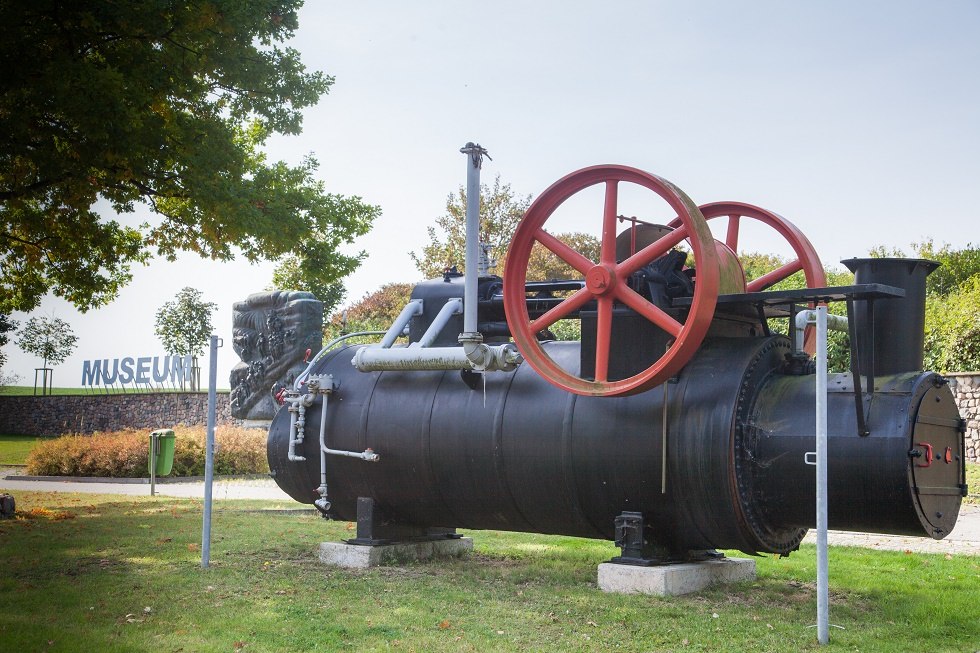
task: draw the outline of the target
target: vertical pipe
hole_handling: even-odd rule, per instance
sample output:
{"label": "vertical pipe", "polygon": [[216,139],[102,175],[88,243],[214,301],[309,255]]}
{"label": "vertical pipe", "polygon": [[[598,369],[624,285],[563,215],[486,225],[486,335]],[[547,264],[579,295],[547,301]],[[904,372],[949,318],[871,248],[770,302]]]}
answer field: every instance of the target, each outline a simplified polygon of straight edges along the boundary
{"label": "vertical pipe", "polygon": [[480,172],[484,150],[480,145],[469,142],[460,151],[467,155],[466,218],[466,236],[464,292],[464,332],[468,334],[477,333],[477,307],[478,273],[480,231]]}
{"label": "vertical pipe", "polygon": [[206,569],[209,565],[211,530],[212,491],[214,464],[214,454],[216,411],[217,352],[219,338],[213,334],[210,339],[209,388],[207,421],[206,454],[204,497],[204,507],[202,541],[202,567]]}
{"label": "vertical pipe", "polygon": [[816,387],[816,467],[817,579],[817,620],[818,642],[826,645],[829,641],[829,603],[827,538],[828,516],[828,486],[827,463],[828,458],[827,407],[827,306],[818,306],[816,310],[817,324]]}

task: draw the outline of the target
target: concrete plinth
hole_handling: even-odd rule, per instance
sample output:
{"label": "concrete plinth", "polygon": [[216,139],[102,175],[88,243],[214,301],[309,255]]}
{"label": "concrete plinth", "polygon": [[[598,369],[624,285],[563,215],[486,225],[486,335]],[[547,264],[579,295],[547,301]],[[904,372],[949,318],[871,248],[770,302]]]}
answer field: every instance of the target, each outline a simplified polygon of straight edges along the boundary
{"label": "concrete plinth", "polygon": [[756,579],[755,561],[750,559],[734,558],[724,558],[720,560],[646,567],[609,563],[601,563],[598,568],[598,587],[605,592],[630,594],[636,593],[660,596],[682,595],[698,591],[713,584]]}
{"label": "concrete plinth", "polygon": [[321,562],[329,565],[350,568],[366,568],[438,558],[460,556],[473,550],[473,538],[464,538],[402,543],[375,546],[353,545],[342,542],[324,542],[320,544],[319,555]]}

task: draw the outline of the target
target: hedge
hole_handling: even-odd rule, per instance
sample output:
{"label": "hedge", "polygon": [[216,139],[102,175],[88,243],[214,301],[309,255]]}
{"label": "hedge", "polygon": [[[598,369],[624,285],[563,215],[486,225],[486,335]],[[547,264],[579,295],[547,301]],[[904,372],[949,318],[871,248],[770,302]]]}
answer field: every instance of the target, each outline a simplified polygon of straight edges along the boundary
{"label": "hedge", "polygon": [[[39,443],[27,457],[26,472],[31,475],[54,475],[96,477],[146,477],[148,473],[149,437],[147,431],[131,429],[113,432],[101,432],[88,435],[68,435]],[[222,475],[268,473],[265,431],[220,425],[215,434],[217,444],[214,463],[214,473]],[[202,426],[175,428],[175,450],[172,476],[199,476],[204,474],[206,429]]]}

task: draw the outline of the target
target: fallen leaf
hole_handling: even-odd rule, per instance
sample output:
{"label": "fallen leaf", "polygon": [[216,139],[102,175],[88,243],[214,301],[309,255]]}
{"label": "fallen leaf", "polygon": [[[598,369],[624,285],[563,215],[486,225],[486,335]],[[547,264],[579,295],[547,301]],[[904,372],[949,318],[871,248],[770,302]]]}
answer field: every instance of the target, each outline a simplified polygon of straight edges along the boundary
{"label": "fallen leaf", "polygon": [[685,646],[689,645],[689,640],[686,638],[684,638],[681,643],[682,643],[683,646]]}
{"label": "fallen leaf", "polygon": [[444,630],[449,629],[451,625],[449,621],[447,620],[442,620],[438,625],[439,629]]}
{"label": "fallen leaf", "polygon": [[199,550],[200,547],[201,546],[195,543],[188,543],[186,548],[190,551],[195,551]]}
{"label": "fallen leaf", "polygon": [[593,626],[594,627],[598,627],[598,625],[596,622],[589,620],[591,621],[587,621],[587,625]]}
{"label": "fallen leaf", "polygon": [[771,624],[767,623],[766,625],[768,629],[773,630],[774,630],[774,628]]}

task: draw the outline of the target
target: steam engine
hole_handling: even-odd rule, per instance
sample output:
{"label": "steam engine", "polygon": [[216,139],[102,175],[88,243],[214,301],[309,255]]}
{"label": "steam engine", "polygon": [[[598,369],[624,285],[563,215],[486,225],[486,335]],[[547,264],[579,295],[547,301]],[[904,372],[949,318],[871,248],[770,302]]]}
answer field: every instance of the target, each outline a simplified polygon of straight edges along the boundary
{"label": "steam engine", "polygon": [[[827,376],[829,528],[943,538],[952,530],[965,492],[964,425],[944,377],[922,369],[925,280],[936,264],[908,259],[856,259],[845,262],[856,274],[853,286],[826,287],[822,266],[808,240],[786,220],[759,207],[731,202],[697,206],[681,191],[660,177],[622,166],[596,166],[560,179],[535,201],[515,234],[503,278],[483,273],[469,280],[452,272],[415,286],[410,307],[381,344],[327,347],[311,364],[269,431],[268,458],[276,483],[297,501],[316,504],[327,517],[358,522],[356,545],[455,536],[455,529],[498,529],[617,540],[626,557],[657,561],[696,559],[722,548],[788,554],[815,523],[815,372],[811,328],[795,318],[810,306],[845,302],[852,369]],[[567,197],[596,184],[604,186],[600,261],[594,262],[561,243],[546,230],[547,219]],[[748,284],[736,255],[740,221],[759,220],[780,232],[796,251],[797,261]],[[666,200],[678,218],[665,226],[632,221],[617,235],[617,193],[626,184],[640,185]],[[538,242],[581,272],[581,281],[534,282],[526,279],[527,259]],[[579,320],[581,340],[557,341],[549,331],[559,319]],[[775,291],[766,288],[802,269],[807,288]],[[706,222],[716,218],[729,220],[725,241],[714,239]],[[771,330],[781,318],[790,326],[786,336]],[[408,344],[391,342],[406,330]]]}

